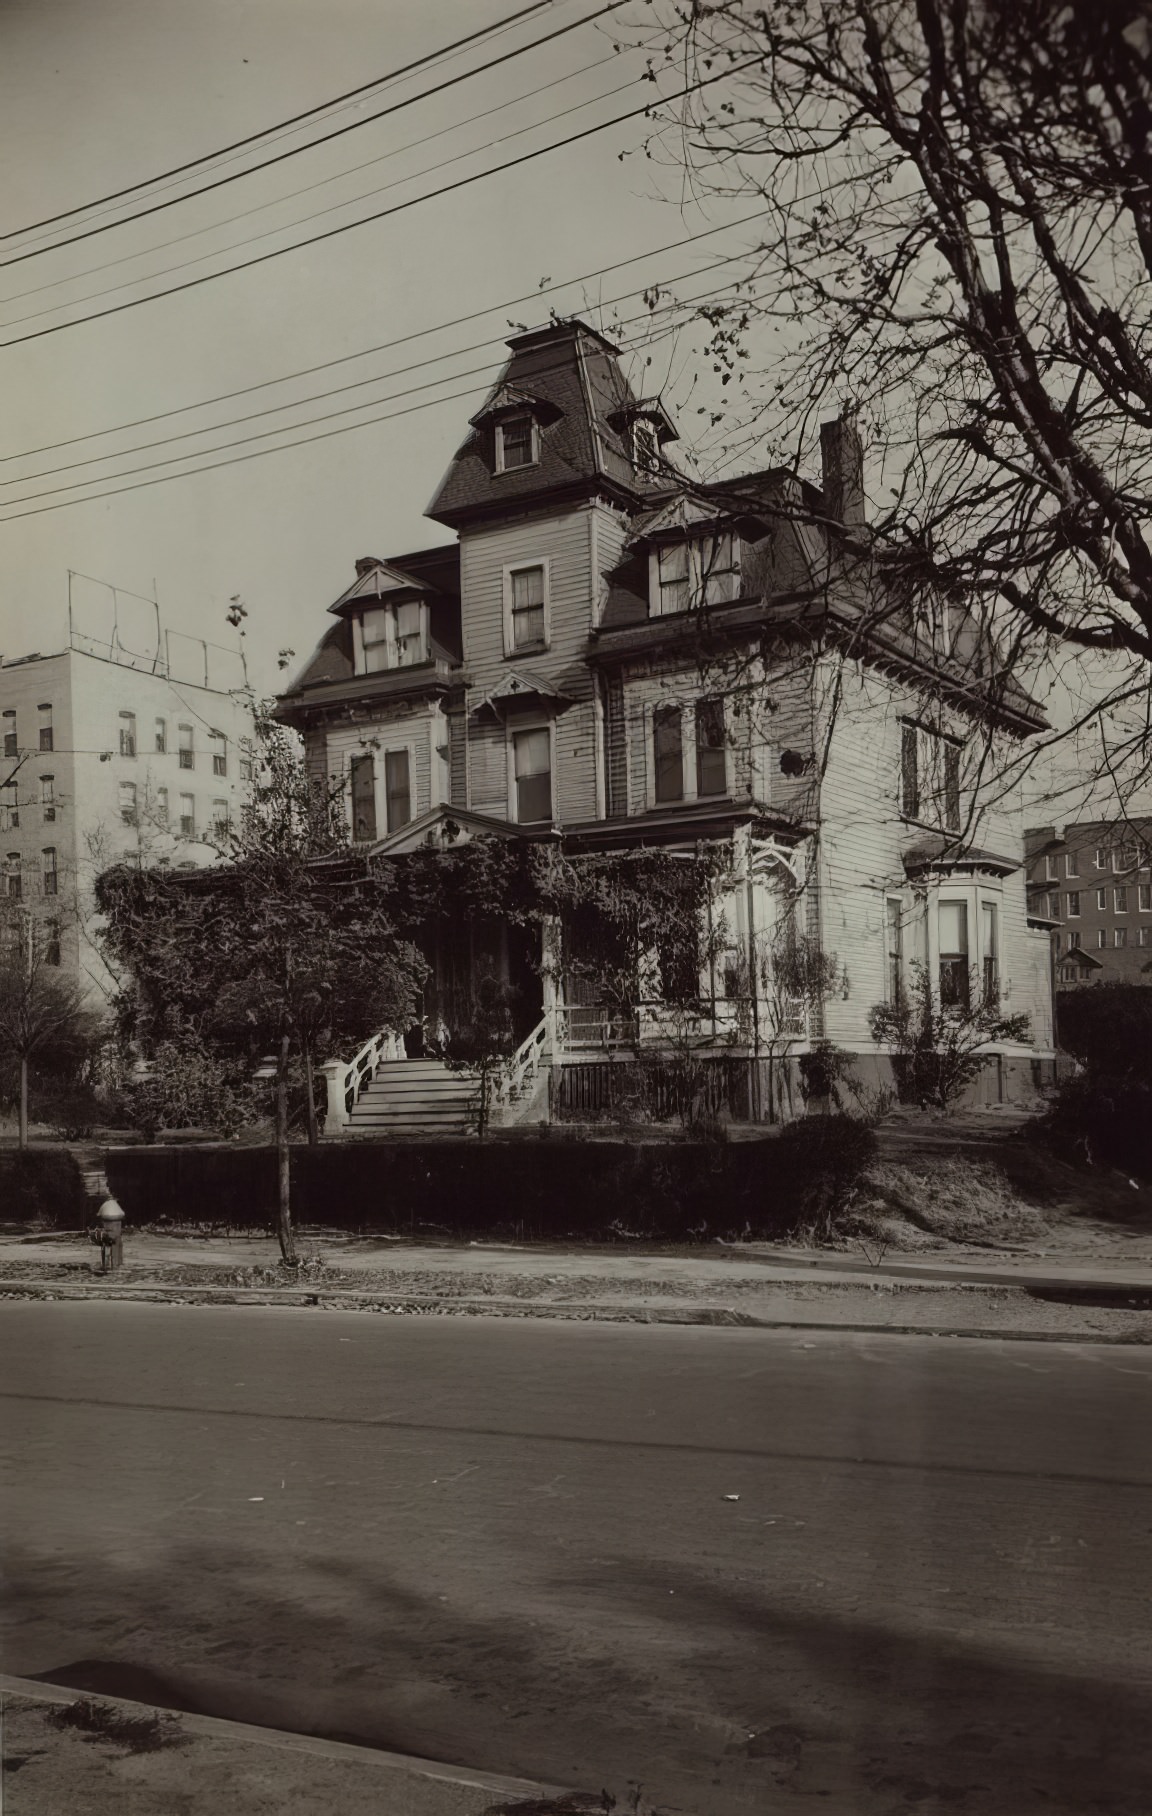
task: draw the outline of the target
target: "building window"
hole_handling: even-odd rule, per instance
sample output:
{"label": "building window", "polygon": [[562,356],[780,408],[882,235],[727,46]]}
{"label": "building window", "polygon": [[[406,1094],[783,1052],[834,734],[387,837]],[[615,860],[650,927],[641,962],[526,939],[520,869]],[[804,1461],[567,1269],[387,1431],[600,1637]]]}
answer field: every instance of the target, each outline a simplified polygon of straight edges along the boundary
{"label": "building window", "polygon": [[1058,932],[1053,935],[1053,948],[1057,955],[1060,951],[1062,942],[1060,933]]}
{"label": "building window", "polygon": [[899,1005],[903,996],[903,906],[899,898],[886,898],[886,1000],[893,1005]]}
{"label": "building window", "polygon": [[1128,909],[1128,891],[1126,886],[1115,887],[1114,894],[1114,905],[1116,913],[1125,913]]}
{"label": "building window", "polygon": [[371,754],[353,757],[350,761],[353,839],[360,842],[375,841],[377,834],[374,764]]}
{"label": "building window", "polygon": [[507,418],[496,426],[496,471],[501,472],[525,467],[538,463],[538,433],[536,423],[529,413]]}
{"label": "building window", "polygon": [[119,810],[122,823],[127,826],[134,826],[138,824],[137,807],[137,792],[136,785],[131,782],[120,782],[119,787]]}
{"label": "building window", "polygon": [[119,714],[119,753],[121,757],[135,757],[137,753],[136,732],[136,718],[134,713],[123,711]]}
{"label": "building window", "polygon": [[224,734],[214,730],[210,735],[210,744],[212,756],[212,771],[215,777],[223,777],[227,775],[227,741]]}
{"label": "building window", "polygon": [[159,787],[156,791],[156,819],[159,826],[166,829],[169,822],[169,790],[165,787]]}
{"label": "building window", "polygon": [[656,803],[680,802],[683,798],[684,786],[682,735],[682,714],[679,706],[664,705],[653,708],[652,725],[654,772],[654,796]]}
{"label": "building window", "polygon": [[195,768],[194,740],[193,727],[187,724],[180,724],[178,730],[179,768],[191,770]]}
{"label": "building window", "polygon": [[1146,947],[1152,944],[1152,928],[1146,925],[1139,928],[1139,946]]}
{"label": "building window", "polygon": [[1140,911],[1145,912],[1152,911],[1152,884],[1139,884],[1138,889],[1138,906]]}
{"label": "building window", "polygon": [[11,852],[6,855],[4,874],[5,895],[9,901],[19,901],[22,897],[22,882],[20,853]]}
{"label": "building window", "polygon": [[1046,859],[1046,876],[1048,880],[1056,880],[1059,874],[1058,861],[1054,855],[1049,855]]}
{"label": "building window", "polygon": [[387,827],[389,834],[396,832],[412,819],[409,752],[406,748],[385,752],[385,784]]}
{"label": "building window", "polygon": [[194,797],[190,794],[181,794],[179,798],[180,809],[179,828],[181,836],[188,837],[195,837],[195,816]]}
{"label": "building window", "polygon": [[709,605],[730,602],[740,597],[741,588],[738,540],[732,532],[721,532],[693,546],[700,562],[701,576],[701,594],[704,604]]}
{"label": "building window", "polygon": [[1108,899],[1107,890],[1103,888],[1098,888],[1096,892],[1096,904],[1098,910],[1106,910],[1108,905]]}
{"label": "building window", "polygon": [[953,740],[922,726],[906,723],[901,726],[901,811],[905,818],[935,825],[949,831],[960,831],[962,816],[960,765],[961,747]]}
{"label": "building window", "polygon": [[16,715],[15,711],[11,709],[5,709],[2,715],[3,731],[3,755],[6,757],[18,755]]}
{"label": "building window", "polygon": [[1060,970],[1060,978],[1063,983],[1073,983],[1076,978],[1076,967],[1069,965],[1063,965]]}
{"label": "building window", "polygon": [[243,740],[241,746],[241,753],[238,766],[239,778],[241,782],[250,783],[253,777],[253,763],[250,740]]}
{"label": "building window", "polygon": [[1108,943],[1107,930],[1102,928],[1097,931],[1097,946],[1098,950],[1103,950],[1107,948]]}
{"label": "building window", "polygon": [[54,777],[50,773],[40,776],[40,803],[43,823],[53,823],[56,818],[56,807],[54,789]]}
{"label": "building window", "polygon": [[637,418],[632,424],[632,448],[634,465],[642,471],[650,473],[656,471],[659,465],[659,445],[655,426],[649,419]]}
{"label": "building window", "polygon": [[516,799],[516,818],[519,823],[529,823],[547,820],[552,817],[551,741],[547,727],[515,732],[513,736],[513,765]]}
{"label": "building window", "polygon": [[1070,950],[1079,949],[1081,945],[1081,933],[1077,930],[1071,930],[1068,935],[1068,946]]}
{"label": "building window", "polygon": [[1067,914],[1069,918],[1079,917],[1081,913],[1080,891],[1072,891],[1067,893]]}
{"label": "building window", "polygon": [[1065,875],[1068,877],[1076,877],[1079,875],[1078,866],[1078,853],[1072,852],[1068,852],[1065,857]]}
{"label": "building window", "polygon": [[1121,927],[1114,930],[1113,944],[1115,949],[1122,949],[1127,947],[1127,928]]}
{"label": "building window", "polygon": [[56,896],[58,891],[57,853],[55,848],[50,847],[43,849],[41,856],[42,878],[42,893],[47,896]]}
{"label": "building window", "polygon": [[419,599],[365,609],[361,617],[365,672],[372,673],[413,665],[428,660],[424,605]]}
{"label": "building window", "polygon": [[4,784],[0,791],[0,827],[4,830],[15,830],[19,828],[19,801],[17,784],[14,780]]}
{"label": "building window", "polygon": [[940,991],[942,1006],[967,1008],[970,1002],[968,943],[968,915],[965,901],[940,901],[938,918],[939,934]]}
{"label": "building window", "polygon": [[54,749],[53,738],[52,703],[43,703],[38,705],[38,747],[41,752],[50,752]]}
{"label": "building window", "polygon": [[999,1000],[998,921],[996,904],[983,901],[981,905],[982,941],[981,945],[983,998],[986,1005],[993,1005]]}
{"label": "building window", "polygon": [[1059,892],[1051,892],[1048,897],[1048,910],[1050,918],[1057,919],[1060,915],[1060,897]]}
{"label": "building window", "polygon": [[659,548],[656,557],[657,585],[652,604],[655,615],[667,615],[686,611],[689,606],[689,557],[687,543],[679,543]]}
{"label": "building window", "polygon": [[60,924],[58,920],[52,919],[47,922],[45,935],[44,960],[48,966],[59,967],[61,963],[61,953]]}
{"label": "building window", "polygon": [[227,800],[221,799],[214,799],[212,806],[212,823],[214,836],[219,838],[227,835],[230,823],[229,806]]}
{"label": "building window", "polygon": [[726,603],[739,598],[742,590],[739,539],[733,532],[721,531],[709,537],[658,546],[650,566],[650,616],[684,612],[693,607]]}
{"label": "building window", "polygon": [[165,754],[167,750],[167,728],[165,719],[157,717],[154,722],[154,749],[157,754]]}
{"label": "building window", "polygon": [[696,793],[699,798],[722,796],[727,793],[727,760],[724,703],[720,697],[698,701],[695,710],[696,761]]}
{"label": "building window", "polygon": [[1099,869],[1107,867],[1109,854],[1107,848],[1099,847],[1095,849],[1095,867]]}
{"label": "building window", "polygon": [[506,644],[509,652],[545,648],[547,643],[546,600],[546,577],[543,563],[508,571],[506,590],[508,617]]}

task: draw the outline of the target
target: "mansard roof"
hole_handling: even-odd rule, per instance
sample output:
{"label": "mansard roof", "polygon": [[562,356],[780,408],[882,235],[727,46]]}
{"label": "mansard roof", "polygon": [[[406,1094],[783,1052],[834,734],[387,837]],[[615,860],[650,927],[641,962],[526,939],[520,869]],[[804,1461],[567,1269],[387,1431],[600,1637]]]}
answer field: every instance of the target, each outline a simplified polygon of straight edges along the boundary
{"label": "mansard roof", "polygon": [[[574,317],[509,340],[510,357],[480,410],[471,419],[470,433],[460,447],[425,514],[450,526],[538,501],[556,501],[606,492],[632,508],[648,504],[668,489],[666,481],[634,465],[627,426],[638,415],[656,415],[657,400],[636,398],[620,367],[618,347],[581,320]],[[514,408],[531,410],[539,429],[539,459],[533,465],[495,472],[492,421]],[[668,440],[674,433],[670,420],[660,411],[659,439]]]}

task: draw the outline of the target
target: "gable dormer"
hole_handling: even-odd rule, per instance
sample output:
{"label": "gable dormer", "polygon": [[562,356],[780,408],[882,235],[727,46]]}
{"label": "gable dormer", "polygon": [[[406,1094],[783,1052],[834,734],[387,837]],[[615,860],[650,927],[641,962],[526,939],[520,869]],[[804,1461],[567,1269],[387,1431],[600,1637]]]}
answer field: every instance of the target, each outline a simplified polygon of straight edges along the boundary
{"label": "gable dormer", "polygon": [[677,433],[657,399],[637,399],[623,375],[616,346],[583,322],[573,318],[512,339],[507,365],[479,411],[470,420],[470,434],[458,450],[426,515],[454,527],[514,512],[536,503],[570,503],[594,496],[606,497],[630,511],[650,506],[668,487],[658,450]]}

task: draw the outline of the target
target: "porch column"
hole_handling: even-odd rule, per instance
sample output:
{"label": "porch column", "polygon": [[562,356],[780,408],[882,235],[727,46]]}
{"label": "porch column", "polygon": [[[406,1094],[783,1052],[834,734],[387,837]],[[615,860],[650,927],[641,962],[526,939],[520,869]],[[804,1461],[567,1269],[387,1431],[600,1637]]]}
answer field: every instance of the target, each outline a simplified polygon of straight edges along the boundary
{"label": "porch column", "polygon": [[562,945],[560,917],[548,916],[541,923],[541,975],[543,1016],[547,1026],[548,1049],[554,1054],[564,1041],[560,1017]]}

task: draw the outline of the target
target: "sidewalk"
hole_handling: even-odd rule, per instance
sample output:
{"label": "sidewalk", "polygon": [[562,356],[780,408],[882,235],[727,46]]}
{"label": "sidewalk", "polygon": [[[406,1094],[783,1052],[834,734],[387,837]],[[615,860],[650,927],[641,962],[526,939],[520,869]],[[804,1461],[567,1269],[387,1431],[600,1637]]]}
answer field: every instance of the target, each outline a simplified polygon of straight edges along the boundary
{"label": "sidewalk", "polygon": [[870,1261],[861,1256],[778,1249],[765,1245],[671,1253],[481,1244],[435,1246],[333,1235],[298,1240],[304,1265],[296,1276],[282,1272],[272,1237],[188,1239],[128,1231],[124,1241],[125,1267],[113,1277],[100,1275],[98,1253],[84,1237],[0,1238],[0,1297],[115,1298],[193,1303],[278,1305],[394,1314],[468,1315],[923,1332],[1077,1341],[1152,1342],[1152,1267],[1092,1264],[1002,1255]]}
{"label": "sidewalk", "polygon": [[375,1816],[502,1816],[517,1809],[525,1816],[565,1816],[602,1809],[600,1798],[366,1748],[191,1714],[173,1714],[111,1697],[87,1698],[76,1691],[0,1675],[5,1816],[59,1816],[70,1810],[87,1816],[153,1816],[176,1809],[191,1816]]}

